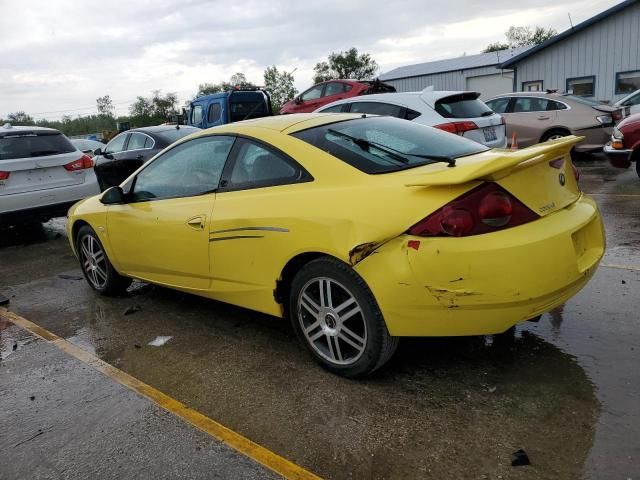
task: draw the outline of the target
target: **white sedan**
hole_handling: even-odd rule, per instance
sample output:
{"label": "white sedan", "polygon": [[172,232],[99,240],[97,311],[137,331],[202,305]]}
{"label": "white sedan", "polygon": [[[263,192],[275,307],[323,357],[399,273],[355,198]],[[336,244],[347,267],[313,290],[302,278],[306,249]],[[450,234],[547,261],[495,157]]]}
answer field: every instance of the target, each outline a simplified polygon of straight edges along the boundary
{"label": "white sedan", "polygon": [[93,168],[93,162],[91,158],[77,149],[61,132],[49,128],[25,126],[13,126],[6,124],[0,127],[0,226],[33,221],[46,221],[53,217],[66,215],[69,207],[79,200],[99,193],[100,191]]}
{"label": "white sedan", "polygon": [[316,110],[316,112],[349,112],[393,116],[454,133],[492,148],[505,148],[507,144],[505,122],[502,116],[494,112],[478,98],[481,94],[473,92],[436,91],[429,87],[421,92],[387,93],[353,97],[330,103]]}

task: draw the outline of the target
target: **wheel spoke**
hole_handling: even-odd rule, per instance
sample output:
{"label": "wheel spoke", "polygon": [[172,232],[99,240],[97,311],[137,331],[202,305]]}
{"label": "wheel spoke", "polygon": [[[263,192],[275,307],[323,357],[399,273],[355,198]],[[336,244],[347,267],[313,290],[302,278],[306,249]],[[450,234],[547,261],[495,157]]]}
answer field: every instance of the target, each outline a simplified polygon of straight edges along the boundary
{"label": "wheel spoke", "polygon": [[95,272],[96,270],[97,275],[99,275],[105,282],[107,279],[106,272],[102,270],[103,269],[96,265]]}
{"label": "wheel spoke", "polygon": [[316,321],[312,323],[312,324],[305,328],[305,333],[308,335],[314,330],[320,326],[321,324],[320,320],[316,320]]}
{"label": "wheel spoke", "polygon": [[351,330],[347,326],[342,325],[339,335],[341,339],[348,343],[356,349],[360,350],[364,347],[365,343],[365,339],[361,336],[358,335]]}
{"label": "wheel spoke", "polygon": [[318,281],[319,285],[319,289],[320,305],[322,307],[326,307],[325,298],[325,281],[326,280],[322,279]]}
{"label": "wheel spoke", "polygon": [[320,307],[312,300],[310,296],[305,293],[301,296],[300,305],[306,309],[310,313],[314,316],[317,317],[319,313]]}
{"label": "wheel spoke", "polygon": [[87,258],[91,257],[91,253],[90,253],[86,244],[87,243],[83,241],[81,245],[82,253],[84,254],[85,258]]}
{"label": "wheel spoke", "polygon": [[98,250],[95,254],[94,257],[94,261],[97,263],[102,262],[104,259],[104,253],[102,250]]}
{"label": "wheel spoke", "polygon": [[335,351],[337,358],[339,361],[343,361],[343,359],[341,351],[338,337],[329,337],[330,342],[333,340],[335,343]]}
{"label": "wheel spoke", "polygon": [[95,270],[91,270],[91,278],[93,283],[95,287],[99,286],[99,284],[96,271]]}
{"label": "wheel spoke", "polygon": [[88,271],[88,267],[89,268],[91,263],[90,262],[89,258],[84,257],[86,258],[83,264],[84,266],[85,271]]}
{"label": "wheel spoke", "polygon": [[329,349],[329,354],[332,360],[336,361],[336,354],[334,350],[334,346],[333,343],[332,338],[330,335],[326,335],[326,337]]}
{"label": "wheel spoke", "polygon": [[348,319],[361,312],[361,311],[360,307],[359,307],[356,302],[355,306],[345,313],[340,315],[340,319],[343,323],[348,320]]}
{"label": "wheel spoke", "polygon": [[321,329],[313,335],[309,337],[310,342],[314,342],[319,338],[324,335],[325,335],[325,332]]}
{"label": "wheel spoke", "polygon": [[322,306],[333,308],[332,296],[331,291],[331,281],[328,279],[324,279],[320,281],[321,289],[321,298],[324,302]]}
{"label": "wheel spoke", "polygon": [[334,309],[335,313],[336,313],[340,315],[340,312],[352,304],[356,302],[355,298],[351,297],[345,301],[337,307]]}

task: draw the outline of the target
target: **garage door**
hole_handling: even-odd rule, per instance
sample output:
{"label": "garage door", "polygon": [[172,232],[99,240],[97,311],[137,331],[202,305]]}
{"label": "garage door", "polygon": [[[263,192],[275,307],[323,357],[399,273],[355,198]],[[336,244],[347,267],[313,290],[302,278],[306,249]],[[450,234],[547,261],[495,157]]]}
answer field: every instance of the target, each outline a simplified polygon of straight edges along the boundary
{"label": "garage door", "polygon": [[511,72],[502,73],[482,76],[468,77],[466,81],[466,89],[472,91],[480,92],[481,94],[480,99],[486,100],[496,95],[504,93],[508,93],[513,91],[513,73]]}

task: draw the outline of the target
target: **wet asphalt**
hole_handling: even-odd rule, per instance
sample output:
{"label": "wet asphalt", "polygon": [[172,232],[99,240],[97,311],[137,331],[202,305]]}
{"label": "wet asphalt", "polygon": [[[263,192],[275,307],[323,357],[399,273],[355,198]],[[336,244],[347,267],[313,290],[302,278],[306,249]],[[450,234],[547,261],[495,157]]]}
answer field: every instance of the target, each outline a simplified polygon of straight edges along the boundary
{"label": "wet asphalt", "polygon": [[[544,315],[539,322],[519,325],[511,336],[433,339],[403,339],[394,359],[367,380],[345,380],[321,370],[301,348],[287,322],[232,306],[137,282],[123,298],[102,298],[87,286],[65,238],[63,218],[44,225],[0,231],[0,292],[11,299],[8,308],[269,449],[326,478],[369,478],[640,479],[640,296],[640,181],[633,170],[617,170],[597,158],[581,162],[581,187],[599,203],[607,230],[607,254],[590,284],[564,306]],[[0,447],[0,478],[26,478],[46,469],[57,446],[54,431],[37,436],[41,450],[20,451],[19,439],[30,437],[25,418],[65,431],[67,441],[81,443],[94,439],[72,406],[87,388],[85,372],[63,375],[70,388],[55,390],[42,370],[52,362],[70,361],[12,325],[0,326]],[[90,381],[96,402],[86,401],[86,419],[98,410],[105,429],[122,427],[112,439],[108,434],[81,459],[66,457],[62,466],[70,471],[93,472],[120,449],[159,439],[157,449],[170,444],[175,431],[176,456],[157,459],[170,465],[187,460],[204,440],[174,418],[145,423],[151,404],[126,408],[132,394],[103,379]],[[510,455],[523,448],[532,465],[513,467]],[[166,470],[168,478],[195,478],[188,469]],[[133,454],[120,463],[127,473],[139,471]],[[9,461],[27,462],[21,476],[6,467]],[[31,392],[49,396],[35,413]],[[27,351],[46,347],[39,365]],[[159,348],[148,344],[158,336],[173,337]],[[231,457],[229,468],[245,468]],[[211,453],[208,457],[214,466],[221,458]],[[227,478],[241,478],[242,473],[230,473]],[[21,412],[13,421],[7,412]]]}

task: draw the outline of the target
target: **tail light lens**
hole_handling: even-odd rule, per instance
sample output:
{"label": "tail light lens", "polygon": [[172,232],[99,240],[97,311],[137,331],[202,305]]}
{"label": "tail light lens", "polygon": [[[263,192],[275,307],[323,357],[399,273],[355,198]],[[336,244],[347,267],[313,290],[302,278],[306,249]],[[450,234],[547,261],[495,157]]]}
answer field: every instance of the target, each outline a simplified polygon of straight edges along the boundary
{"label": "tail light lens", "polygon": [[2,171],[0,171],[0,180],[5,180],[9,178],[10,174],[10,172]]}
{"label": "tail light lens", "polygon": [[452,122],[436,125],[433,127],[452,133],[462,135],[464,132],[477,129],[479,128],[474,122],[470,121],[461,121],[459,122]]}
{"label": "tail light lens", "polygon": [[417,236],[429,237],[434,236],[449,236],[458,237],[482,234],[516,226],[536,220],[540,217],[508,192],[495,183],[484,183],[459,197],[414,225],[409,230],[409,234]]}
{"label": "tail light lens", "polygon": [[85,154],[79,159],[64,165],[64,168],[69,171],[74,171],[91,168],[93,167],[93,160],[89,156]]}

